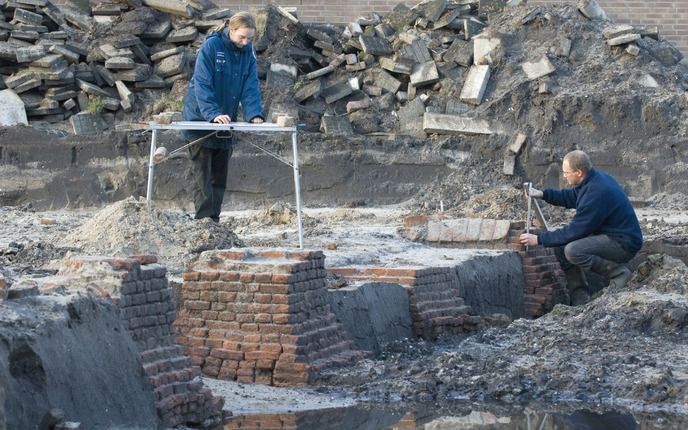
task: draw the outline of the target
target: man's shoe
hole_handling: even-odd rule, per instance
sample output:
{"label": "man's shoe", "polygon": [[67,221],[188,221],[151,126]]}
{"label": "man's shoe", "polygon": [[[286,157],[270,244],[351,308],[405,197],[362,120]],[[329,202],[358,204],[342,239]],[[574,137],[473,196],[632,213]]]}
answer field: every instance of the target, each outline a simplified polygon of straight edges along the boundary
{"label": "man's shoe", "polygon": [[613,286],[615,288],[620,288],[624,287],[630,278],[633,273],[625,266],[621,265],[613,270],[609,273],[609,287]]}
{"label": "man's shoe", "polygon": [[583,288],[576,288],[570,292],[570,302],[571,306],[578,306],[587,303],[591,300],[591,297],[587,290]]}

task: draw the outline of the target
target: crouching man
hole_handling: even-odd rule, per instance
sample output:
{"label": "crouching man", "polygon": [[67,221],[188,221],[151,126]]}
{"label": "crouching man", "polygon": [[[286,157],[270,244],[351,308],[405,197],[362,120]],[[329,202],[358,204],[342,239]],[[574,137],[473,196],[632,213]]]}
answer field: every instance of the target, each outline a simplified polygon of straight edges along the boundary
{"label": "crouching man", "polygon": [[[563,160],[562,170],[567,183],[571,188],[559,190],[549,189],[541,190],[531,189],[531,197],[542,199],[548,203],[553,205],[576,209],[575,216],[569,224],[559,229],[532,234],[525,233],[520,236],[521,244],[533,246],[538,244],[548,247],[553,247],[563,269],[568,272],[572,270],[588,270],[608,278],[609,284],[618,287],[623,287],[631,276],[631,272],[624,264],[632,259],[641,248],[643,239],[640,227],[634,210],[622,187],[609,175],[593,168],[589,156],[583,151],[578,150],[567,153]],[[570,291],[572,304],[583,303],[589,297],[586,284],[583,282]]]}

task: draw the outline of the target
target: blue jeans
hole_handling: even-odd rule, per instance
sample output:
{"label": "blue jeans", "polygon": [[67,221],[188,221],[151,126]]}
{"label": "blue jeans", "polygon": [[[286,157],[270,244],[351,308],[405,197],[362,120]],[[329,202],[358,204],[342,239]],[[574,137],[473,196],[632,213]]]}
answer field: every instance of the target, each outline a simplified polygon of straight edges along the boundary
{"label": "blue jeans", "polygon": [[554,250],[557,257],[563,270],[567,270],[574,266],[580,267],[582,269],[595,271],[598,266],[606,260],[616,263],[621,264],[628,262],[635,256],[635,253],[629,251],[624,248],[617,242],[606,235],[594,235],[573,241],[564,246],[556,247]]}

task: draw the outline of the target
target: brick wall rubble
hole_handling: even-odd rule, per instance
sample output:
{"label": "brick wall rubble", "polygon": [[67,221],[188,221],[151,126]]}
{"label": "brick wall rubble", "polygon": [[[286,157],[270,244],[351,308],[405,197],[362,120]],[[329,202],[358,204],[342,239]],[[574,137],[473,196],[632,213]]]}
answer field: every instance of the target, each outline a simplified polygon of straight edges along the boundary
{"label": "brick wall rubble", "polygon": [[328,303],[323,253],[318,251],[261,250],[242,249],[241,250],[205,251],[195,263],[190,264],[183,276],[181,309],[175,325],[179,333],[178,343],[186,346],[194,364],[201,366],[203,373],[211,377],[280,386],[302,385],[308,383],[320,368],[353,362],[363,356],[362,352],[352,350],[352,344],[341,324],[337,323]]}
{"label": "brick wall rubble", "polygon": [[408,291],[410,312],[413,322],[415,335],[427,339],[435,339],[441,336],[473,332],[483,327],[483,318],[472,314],[471,308],[465,304],[457,287],[458,281],[454,269],[450,267],[399,267],[395,268],[375,267],[336,267],[328,270],[344,278],[348,281],[368,281],[375,282],[398,283]]}
{"label": "brick wall rubble", "polygon": [[176,344],[172,324],[175,318],[175,307],[172,290],[168,284],[165,267],[157,263],[157,257],[146,256],[127,258],[79,257],[69,260],[52,280],[44,281],[42,288],[50,290],[63,288],[88,292],[111,300],[118,305],[123,319],[128,326],[129,332],[139,349],[144,372],[153,386],[158,414],[164,425],[169,427],[185,424],[198,424],[221,419],[223,399],[214,397],[209,389],[204,387],[200,378],[200,369],[192,365],[190,358],[184,354],[183,347]]}
{"label": "brick wall rubble", "polygon": [[568,302],[565,277],[551,248],[531,247],[527,252],[518,241],[518,237],[525,229],[524,223],[505,220],[475,219],[455,219],[442,216],[412,216],[405,219],[404,226],[400,231],[401,235],[412,240],[424,242],[436,246],[458,248],[467,248],[510,249],[518,252],[521,258],[525,280],[525,314],[530,317],[538,317],[552,309],[555,304]]}

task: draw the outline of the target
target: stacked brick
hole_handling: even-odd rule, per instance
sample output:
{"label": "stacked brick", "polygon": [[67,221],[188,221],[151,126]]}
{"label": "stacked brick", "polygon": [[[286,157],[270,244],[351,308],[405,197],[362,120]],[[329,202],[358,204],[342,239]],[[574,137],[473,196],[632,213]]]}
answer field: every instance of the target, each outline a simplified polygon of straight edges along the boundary
{"label": "stacked brick", "polygon": [[129,332],[139,349],[145,374],[153,385],[158,413],[164,425],[170,427],[185,424],[201,423],[214,419],[221,419],[223,399],[213,397],[209,389],[203,387],[199,369],[191,365],[191,360],[175,342],[175,338],[171,325],[175,318],[175,308],[172,289],[168,285],[165,266],[158,265],[156,257],[121,258],[81,257],[68,261],[58,274],[58,283],[69,289],[85,289],[104,297],[108,297],[119,306],[123,320],[128,324]]}
{"label": "stacked brick", "polygon": [[567,302],[567,286],[566,279],[552,248],[545,248],[541,246],[531,247],[527,250],[519,242],[519,235],[524,232],[524,223],[513,223],[509,233],[509,247],[518,252],[521,257],[526,286],[525,297],[526,314],[531,317],[539,317],[550,311],[558,303]]}
{"label": "stacked brick", "polygon": [[186,346],[194,364],[199,365],[205,375],[222,379],[281,386],[303,385],[309,382],[319,369],[349,363],[364,356],[362,352],[350,350],[352,343],[341,325],[337,321],[328,304],[323,252],[317,251],[257,250],[206,251],[186,269],[181,294],[181,309],[175,325],[179,334],[177,343]]}
{"label": "stacked brick", "polygon": [[416,335],[425,339],[435,339],[441,336],[473,332],[479,329],[484,321],[480,316],[471,315],[472,309],[465,304],[458,289],[458,280],[454,269],[449,267],[421,267],[401,268],[367,267],[339,267],[328,269],[332,272],[350,281],[363,281],[397,283],[403,286],[408,292],[410,311]]}

